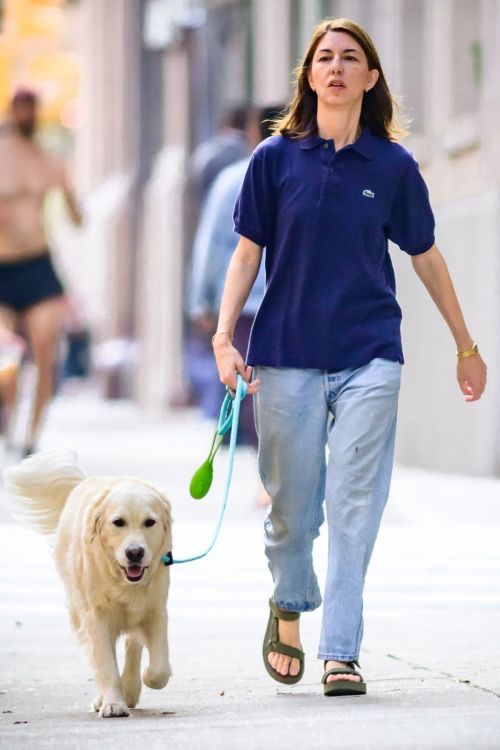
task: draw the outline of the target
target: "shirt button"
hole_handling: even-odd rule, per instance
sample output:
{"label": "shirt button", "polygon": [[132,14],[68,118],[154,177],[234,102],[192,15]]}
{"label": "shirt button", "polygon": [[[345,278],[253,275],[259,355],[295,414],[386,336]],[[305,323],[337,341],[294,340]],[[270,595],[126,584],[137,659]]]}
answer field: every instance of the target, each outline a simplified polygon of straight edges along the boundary
{"label": "shirt button", "polygon": [[324,143],[323,146],[323,148],[327,149],[328,147],[328,143]]}

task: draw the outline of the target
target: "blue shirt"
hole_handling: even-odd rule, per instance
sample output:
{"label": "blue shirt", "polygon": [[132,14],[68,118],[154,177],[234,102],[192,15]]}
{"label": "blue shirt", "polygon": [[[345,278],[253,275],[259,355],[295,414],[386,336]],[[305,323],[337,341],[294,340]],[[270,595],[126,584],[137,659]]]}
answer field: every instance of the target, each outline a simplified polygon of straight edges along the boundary
{"label": "blue shirt", "polygon": [[[190,317],[194,317],[208,313],[216,314],[219,310],[227,269],[239,238],[233,229],[232,216],[235,202],[248,167],[249,156],[225,168],[216,178],[208,194],[201,216],[194,243],[188,305]],[[265,285],[264,265],[262,265],[242,313],[254,317],[263,296]]]}
{"label": "blue shirt", "polygon": [[357,141],[335,152],[333,142],[316,135],[300,140],[278,135],[266,139],[254,150],[234,211],[235,231],[266,249],[266,291],[253,326],[247,358],[248,364],[281,367],[316,368],[335,370],[361,366],[377,356],[404,363],[400,332],[401,310],[396,300],[394,272],[388,250],[388,239],[412,256],[424,252],[434,244],[434,217],[429,203],[428,192],[413,155],[403,145],[375,136],[366,126]]}

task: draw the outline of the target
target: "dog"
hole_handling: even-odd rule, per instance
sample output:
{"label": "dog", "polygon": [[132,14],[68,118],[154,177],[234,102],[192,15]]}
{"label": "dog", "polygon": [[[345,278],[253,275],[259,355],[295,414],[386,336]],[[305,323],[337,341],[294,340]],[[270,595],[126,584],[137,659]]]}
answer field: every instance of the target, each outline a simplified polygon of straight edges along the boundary
{"label": "dog", "polygon": [[[91,707],[103,718],[129,716],[129,709],[138,705],[141,689],[141,656],[144,645],[149,653],[149,663],[143,674],[143,681],[149,688],[160,689],[166,685],[171,674],[168,649],[166,605],[169,585],[169,568],[160,561],[161,556],[171,549],[171,508],[167,497],[150,483],[134,477],[86,477],[72,452],[51,450],[36,454],[4,472],[7,486],[13,496],[15,516],[41,532],[55,534],[54,550],[56,563],[66,589],[72,626],[79,638],[87,647],[99,691]],[[121,633],[126,635],[124,668],[120,676],[116,654],[116,642]]]}

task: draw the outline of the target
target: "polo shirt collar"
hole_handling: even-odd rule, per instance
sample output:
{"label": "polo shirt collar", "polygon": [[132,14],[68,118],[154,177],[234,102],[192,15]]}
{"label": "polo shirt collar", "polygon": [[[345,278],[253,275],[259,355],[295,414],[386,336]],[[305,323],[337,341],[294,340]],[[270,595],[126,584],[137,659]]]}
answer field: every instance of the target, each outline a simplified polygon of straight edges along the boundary
{"label": "polo shirt collar", "polygon": [[[375,138],[367,126],[363,126],[361,134],[357,141],[347,147],[355,151],[367,159],[373,159],[375,152]],[[300,148],[304,150],[309,150],[315,148],[326,141],[316,133],[299,141]]]}

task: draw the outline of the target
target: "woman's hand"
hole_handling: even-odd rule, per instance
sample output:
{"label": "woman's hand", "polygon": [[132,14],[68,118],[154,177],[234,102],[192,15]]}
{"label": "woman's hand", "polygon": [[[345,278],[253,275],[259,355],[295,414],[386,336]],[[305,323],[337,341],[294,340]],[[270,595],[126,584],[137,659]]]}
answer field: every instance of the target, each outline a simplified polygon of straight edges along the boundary
{"label": "woman's hand", "polygon": [[260,384],[260,380],[251,381],[252,371],[252,367],[246,366],[242,357],[236,348],[232,344],[228,335],[220,336],[215,339],[214,344],[214,353],[219,373],[220,381],[234,390],[236,390],[237,385],[236,380],[237,373],[240,373],[243,378],[248,385],[247,393],[251,395],[257,392]]}
{"label": "woman's hand", "polygon": [[478,400],[484,392],[487,379],[487,368],[479,353],[469,356],[469,357],[458,359],[457,366],[457,379],[461,390],[465,397],[465,402],[470,402]]}

